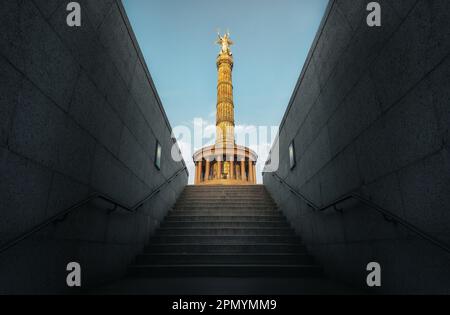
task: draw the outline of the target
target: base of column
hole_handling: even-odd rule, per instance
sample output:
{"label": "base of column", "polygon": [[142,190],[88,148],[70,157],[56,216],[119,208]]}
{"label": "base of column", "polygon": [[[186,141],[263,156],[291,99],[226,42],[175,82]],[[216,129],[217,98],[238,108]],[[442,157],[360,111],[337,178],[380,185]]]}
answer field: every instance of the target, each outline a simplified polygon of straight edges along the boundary
{"label": "base of column", "polygon": [[[205,178],[201,176],[195,183],[198,185],[256,185],[254,164],[257,159],[256,153],[250,149],[246,147],[235,145],[235,147],[230,149],[228,148],[219,147],[212,145],[196,151],[193,157],[194,161],[210,161],[205,167],[206,174]],[[208,166],[212,168],[211,179],[208,180]],[[201,172],[203,173],[203,168],[201,168]],[[222,163],[228,163],[225,165]]]}
{"label": "base of column", "polygon": [[247,181],[238,180],[234,179],[214,179],[206,182],[202,182],[196,185],[256,185],[253,183],[251,183]]}

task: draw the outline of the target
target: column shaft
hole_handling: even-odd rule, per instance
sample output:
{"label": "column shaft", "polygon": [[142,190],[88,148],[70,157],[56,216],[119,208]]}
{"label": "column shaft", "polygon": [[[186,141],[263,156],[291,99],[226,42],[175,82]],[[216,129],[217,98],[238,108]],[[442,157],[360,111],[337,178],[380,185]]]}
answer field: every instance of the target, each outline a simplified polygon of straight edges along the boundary
{"label": "column shaft", "polygon": [[202,175],[203,161],[201,161],[198,163],[199,173],[199,182],[200,184],[203,180]]}
{"label": "column shaft", "polygon": [[253,183],[254,172],[253,171],[253,162],[249,160],[248,163],[249,172],[248,181],[251,183]]}
{"label": "column shaft", "polygon": [[222,161],[218,160],[217,163],[217,179],[221,179],[222,178],[221,174],[222,176],[222,170],[221,172],[222,166]]}
{"label": "column shaft", "polygon": [[242,181],[246,181],[245,165],[245,160],[242,160],[241,163],[241,179]]}
{"label": "column shaft", "polygon": [[199,162],[196,162],[195,165],[195,176],[194,183],[197,184],[199,183]]}
{"label": "column shaft", "polygon": [[206,181],[204,182],[209,181],[210,177],[209,179],[210,169],[210,161],[208,160],[206,160],[205,172],[205,176],[204,181]]}
{"label": "column shaft", "polygon": [[230,179],[234,179],[235,170],[234,169],[235,165],[234,160],[230,160],[232,161],[229,161],[230,165]]}

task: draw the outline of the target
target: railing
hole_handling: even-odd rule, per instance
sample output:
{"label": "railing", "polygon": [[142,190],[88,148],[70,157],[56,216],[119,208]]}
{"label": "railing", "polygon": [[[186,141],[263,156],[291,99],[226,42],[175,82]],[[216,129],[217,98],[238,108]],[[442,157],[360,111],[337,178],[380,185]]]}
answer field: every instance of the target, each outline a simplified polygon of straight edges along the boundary
{"label": "railing", "polygon": [[143,199],[133,206],[127,206],[107,195],[100,193],[96,193],[64,210],[45,220],[41,223],[1,246],[0,247],[0,254],[28,238],[53,223],[64,221],[67,217],[69,215],[83,206],[95,200],[102,200],[112,205],[114,207],[108,210],[108,214],[117,211],[119,208],[131,213],[137,212],[144,204],[160,192],[163,187],[171,182],[183,172],[186,171],[186,167],[179,170],[173,175],[153,190]]}
{"label": "railing", "polygon": [[385,209],[378,205],[354,192],[343,195],[334,201],[324,206],[319,207],[295,189],[279,176],[275,172],[271,175],[276,178],[279,182],[287,187],[296,196],[304,201],[309,207],[315,211],[323,212],[331,208],[338,212],[342,213],[344,209],[339,209],[338,206],[348,200],[356,200],[364,204],[370,208],[382,214],[386,221],[401,225],[436,246],[450,254],[450,247],[446,244],[437,239],[400,217],[390,211]]}

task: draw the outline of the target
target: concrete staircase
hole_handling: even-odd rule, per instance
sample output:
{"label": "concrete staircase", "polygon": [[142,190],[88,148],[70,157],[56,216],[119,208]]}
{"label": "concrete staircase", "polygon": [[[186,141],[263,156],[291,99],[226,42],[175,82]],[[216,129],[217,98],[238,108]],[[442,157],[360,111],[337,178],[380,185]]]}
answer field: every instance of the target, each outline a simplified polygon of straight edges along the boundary
{"label": "concrete staircase", "polygon": [[263,186],[254,185],[250,186],[188,186],[164,222],[151,239],[149,245],[130,268],[130,275],[141,277],[195,277],[199,276],[220,277],[317,277],[322,275],[322,271],[309,254]]}
{"label": "concrete staircase", "polygon": [[125,278],[93,291],[94,294],[148,294],[194,295],[225,294],[230,295],[329,294],[350,294],[356,292],[341,284],[331,281],[324,276],[321,268],[308,253],[264,187],[257,185],[251,186],[188,186],[149,243],[143,253],[139,255],[129,269],[129,273]]}

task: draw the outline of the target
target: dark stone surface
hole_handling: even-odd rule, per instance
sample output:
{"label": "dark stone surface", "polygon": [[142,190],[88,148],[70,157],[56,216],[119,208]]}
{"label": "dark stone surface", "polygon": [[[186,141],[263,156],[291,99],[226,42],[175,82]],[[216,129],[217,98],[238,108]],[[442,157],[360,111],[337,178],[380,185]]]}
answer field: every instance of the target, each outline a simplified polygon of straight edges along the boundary
{"label": "dark stone surface", "polygon": [[0,146],[6,146],[11,127],[12,119],[19,99],[19,95],[23,82],[23,76],[4,59],[0,57],[0,72],[4,74],[0,78]]}
{"label": "dark stone surface", "polygon": [[[334,0],[331,4],[317,37],[281,125],[279,136],[280,164],[277,174],[318,206],[322,206],[349,192],[357,192],[445,243],[450,245],[450,204],[448,189],[450,183],[449,160],[449,78],[450,50],[448,38],[450,26],[448,1],[405,0],[397,1],[379,1],[382,7],[382,28],[369,28],[365,22],[367,1]],[[341,205],[345,209],[343,215],[331,209],[323,213],[314,212],[269,174],[264,175],[264,183],[311,251],[331,276],[361,287],[366,287],[366,265],[371,261],[381,262],[383,270],[383,287],[372,292],[399,293],[450,293],[449,256],[405,228],[385,221],[381,215],[355,202]],[[288,147],[291,141],[295,141],[297,164],[295,169],[289,171]]]}
{"label": "dark stone surface", "polygon": [[[147,70],[120,0],[80,1],[82,12],[82,28],[69,28],[66,23],[66,1],[19,0],[5,2],[0,13],[0,167],[1,178],[0,185],[0,245],[8,241],[63,210],[84,199],[93,192],[102,192],[123,203],[132,206],[184,166],[184,162],[174,162],[169,154],[172,145],[171,128]],[[65,286],[66,266],[71,260],[82,264],[83,287],[88,287],[100,281],[107,281],[121,275],[134,257],[143,247],[187,183],[187,173],[183,173],[173,181],[156,197],[134,214],[121,211],[108,214],[109,205],[98,201],[84,206],[60,223],[51,225],[32,237],[0,255],[0,293],[47,293],[74,292]],[[153,162],[156,139],[162,144],[164,155],[161,172],[155,168]]]}

